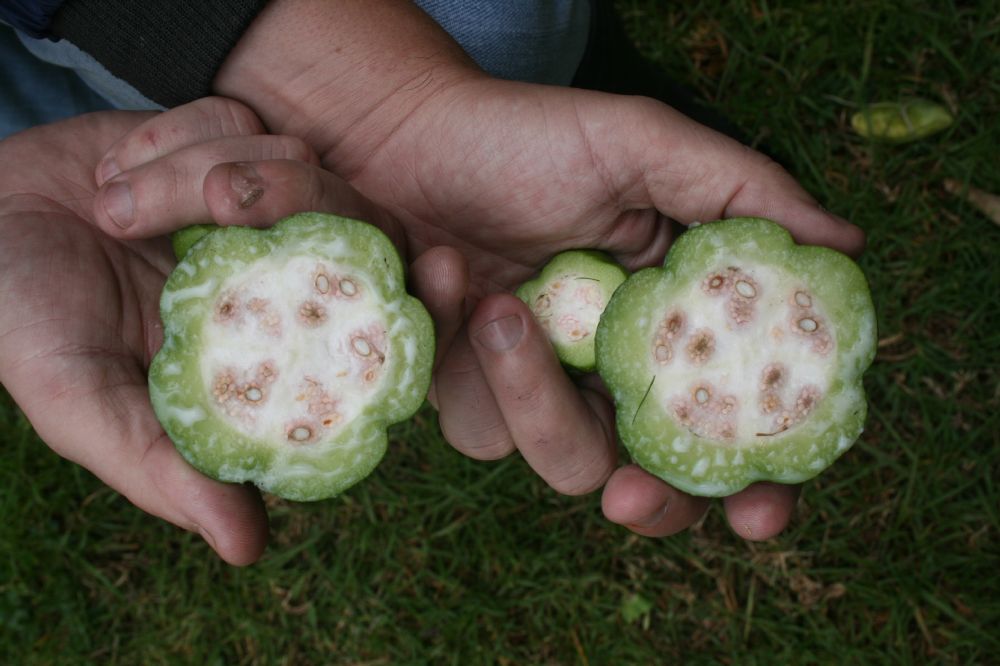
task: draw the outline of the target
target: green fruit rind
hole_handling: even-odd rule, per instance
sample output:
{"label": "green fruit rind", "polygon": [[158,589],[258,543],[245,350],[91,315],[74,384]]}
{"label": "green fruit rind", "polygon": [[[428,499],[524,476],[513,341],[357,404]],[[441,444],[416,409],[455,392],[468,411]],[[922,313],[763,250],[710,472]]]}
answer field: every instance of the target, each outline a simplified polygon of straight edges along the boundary
{"label": "green fruit rind", "polygon": [[[792,484],[811,479],[844,453],[862,433],[867,407],[861,376],[874,359],[876,348],[876,321],[867,281],[858,266],[846,256],[827,248],[796,245],[787,231],[771,221],[758,218],[738,218],[703,224],[682,234],[669,251],[662,268],[648,268],[635,273],[618,289],[605,311],[597,332],[597,368],[616,402],[618,435],[638,465],[683,491],[700,496],[728,496],[761,479]],[[691,384],[684,383],[699,371],[683,364],[679,354],[660,369],[650,352],[652,340],[660,339],[665,314],[688,297],[698,305],[685,314],[693,320],[709,317],[698,308],[718,307],[705,294],[706,277],[735,268],[746,271],[768,301],[771,312],[793,311],[796,304],[788,305],[787,284],[799,285],[823,315],[814,317],[833,344],[816,366],[830,368],[819,401],[808,404],[801,421],[786,429],[742,432],[739,437],[706,436],[682,421],[681,407],[671,407]],[[813,363],[811,350],[782,328],[795,325],[782,318],[770,332],[779,343],[777,350],[764,351],[771,339],[754,338],[744,347],[717,350],[741,359],[736,368],[704,365],[704,373],[744,386],[753,385],[767,363],[792,363],[790,375],[798,371],[792,359],[803,359],[803,366]],[[739,395],[732,398],[737,410],[757,410],[754,396]],[[729,331],[720,331],[719,345],[729,345],[741,335],[735,323]]]}
{"label": "green fruit rind", "polygon": [[922,139],[948,128],[953,122],[953,117],[947,109],[939,104],[924,99],[917,99],[899,103],[893,102],[872,103],[851,116],[851,124],[854,130],[863,137],[894,143],[903,143]]}
{"label": "green fruit rind", "polygon": [[220,226],[212,223],[205,223],[201,224],[196,224],[181,228],[171,234],[171,241],[172,247],[175,257],[178,261],[182,260],[191,248],[205,236],[221,228]]}
{"label": "green fruit rind", "polygon": [[560,361],[566,366],[584,372],[591,372],[596,368],[595,345],[595,332],[600,316],[614,292],[628,277],[628,272],[604,252],[593,250],[570,250],[557,255],[550,260],[536,278],[521,285],[516,292],[517,297],[527,304],[545,331]]}
{"label": "green fruit rind", "polygon": [[[167,280],[160,302],[165,341],[149,371],[150,396],[155,413],[183,457],[206,475],[226,482],[252,482],[264,490],[291,500],[310,501],[335,496],[367,476],[380,461],[387,447],[387,427],[408,418],[423,404],[430,382],[434,350],[433,323],[421,303],[406,294],[403,263],[389,239],[375,227],[359,221],[318,213],[303,213],[286,218],[267,230],[228,226],[205,236],[188,252]],[[233,393],[234,382],[213,385],[213,363],[217,358],[238,368],[259,368],[277,358],[267,371],[267,384]],[[282,426],[263,432],[247,401],[251,398],[267,409],[264,390],[279,419],[284,417],[284,404],[298,410],[307,427]],[[334,329],[296,324],[302,299],[324,297],[324,321],[347,328]],[[224,300],[241,291],[275,294],[263,316],[250,311],[264,300],[233,306]],[[337,336],[358,320],[375,332],[370,342]],[[325,270],[351,276],[337,292]],[[293,434],[315,434],[312,442],[292,441]],[[367,358],[359,360],[346,345],[357,345]],[[332,410],[321,427],[315,412]],[[238,311],[239,328],[226,322]],[[371,371],[362,380],[354,376],[366,367]],[[334,414],[344,403],[347,414]],[[237,338],[250,344],[238,349]]]}

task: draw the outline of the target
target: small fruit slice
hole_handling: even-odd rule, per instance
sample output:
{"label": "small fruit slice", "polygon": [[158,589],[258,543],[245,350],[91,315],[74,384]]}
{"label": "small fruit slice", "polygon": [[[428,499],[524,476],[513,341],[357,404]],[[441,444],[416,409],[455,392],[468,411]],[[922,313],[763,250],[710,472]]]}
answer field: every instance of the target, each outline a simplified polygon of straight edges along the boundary
{"label": "small fruit slice", "polygon": [[827,248],[795,245],[788,233],[775,223],[757,218],[739,218],[702,225],[683,233],[671,249],[663,267],[640,270],[618,289],[604,314],[597,334],[597,367],[617,403],[617,432],[638,465],[688,493],[706,496],[727,496],[760,479],[795,484],[815,476],[851,446],[862,431],[867,407],[861,376],[873,360],[876,342],[874,310],[866,280],[857,265],[847,257]]}
{"label": "small fruit slice", "polygon": [[627,271],[604,253],[591,250],[571,250],[556,255],[543,269],[537,278],[525,283],[517,290],[516,295],[527,304],[547,334],[561,362],[566,365],[585,372],[593,371],[595,367],[594,339],[599,319],[613,293],[628,275]]}
{"label": "small fruit slice", "polygon": [[317,213],[303,213],[284,219],[268,230],[228,227],[213,231],[191,247],[168,279],[160,301],[165,340],[149,371],[150,394],[156,415],[183,456],[200,471],[222,481],[253,482],[266,491],[293,500],[317,500],[335,495],[367,476],[382,458],[387,444],[387,427],[412,415],[422,404],[429,386],[434,346],[432,322],[421,304],[405,292],[403,265],[392,243],[375,227],[358,221]]}

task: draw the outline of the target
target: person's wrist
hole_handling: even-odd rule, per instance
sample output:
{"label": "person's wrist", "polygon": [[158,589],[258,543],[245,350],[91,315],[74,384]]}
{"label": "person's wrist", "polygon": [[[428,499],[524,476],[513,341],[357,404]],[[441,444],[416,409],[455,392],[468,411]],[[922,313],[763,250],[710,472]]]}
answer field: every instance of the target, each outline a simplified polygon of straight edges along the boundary
{"label": "person's wrist", "polygon": [[394,1],[373,3],[356,0],[275,0],[259,15],[219,71],[214,83],[215,92],[245,102],[257,112],[271,132],[299,136],[340,173],[351,173],[413,113],[444,90],[464,80],[485,76],[447,34],[410,2]]}

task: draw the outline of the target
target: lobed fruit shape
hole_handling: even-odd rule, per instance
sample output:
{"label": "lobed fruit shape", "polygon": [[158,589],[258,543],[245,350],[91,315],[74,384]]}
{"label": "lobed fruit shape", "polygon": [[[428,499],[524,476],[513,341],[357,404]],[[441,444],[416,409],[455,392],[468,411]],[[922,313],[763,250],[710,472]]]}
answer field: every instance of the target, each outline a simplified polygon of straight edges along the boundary
{"label": "lobed fruit shape", "polygon": [[605,253],[591,250],[571,250],[556,255],[543,269],[536,279],[526,282],[517,290],[516,295],[527,304],[546,333],[558,357],[563,364],[587,373],[595,369],[595,335],[600,317],[615,290],[628,276],[628,272]]}
{"label": "lobed fruit shape", "polygon": [[181,228],[171,234],[171,243],[175,258],[180,261],[196,243],[209,234],[221,228],[220,226],[213,223],[200,223]]}
{"label": "lobed fruit shape", "polygon": [[856,263],[828,248],[795,245],[788,233],[775,223],[760,218],[737,218],[701,225],[682,234],[671,249],[662,268],[645,269],[632,275],[616,292],[602,318],[597,334],[597,368],[616,401],[618,434],[635,461],[646,470],[688,493],[705,496],[727,496],[760,479],[795,484],[817,475],[852,445],[863,429],[867,406],[861,377],[874,358],[876,343],[875,315],[867,283]]}
{"label": "lobed fruit shape", "polygon": [[371,473],[387,447],[387,427],[412,415],[422,404],[429,386],[434,348],[433,325],[424,307],[405,292],[403,265],[393,245],[377,228],[362,222],[320,213],[302,213],[282,220],[269,230],[227,226],[211,232],[190,248],[167,280],[160,302],[165,341],[150,367],[149,386],[154,412],[182,455],[195,467],[215,479],[236,482],[251,481],[264,490],[292,500],[316,500],[336,495]]}

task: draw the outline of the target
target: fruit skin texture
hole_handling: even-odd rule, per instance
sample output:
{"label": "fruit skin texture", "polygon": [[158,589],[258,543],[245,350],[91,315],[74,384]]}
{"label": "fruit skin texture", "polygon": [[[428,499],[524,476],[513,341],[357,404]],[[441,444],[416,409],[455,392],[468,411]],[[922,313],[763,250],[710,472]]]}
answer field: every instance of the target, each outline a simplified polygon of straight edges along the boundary
{"label": "fruit skin texture", "polygon": [[[560,361],[569,368],[583,372],[593,372],[596,366],[595,349],[595,331],[586,324],[580,328],[584,335],[578,339],[571,341],[554,334],[555,318],[540,306],[540,299],[544,299],[547,304],[556,298],[551,292],[551,285],[559,280],[571,286],[580,285],[597,300],[582,306],[591,310],[595,323],[616,289],[628,276],[628,272],[604,252],[592,250],[569,250],[556,255],[544,267],[538,277],[523,284],[516,290],[516,295],[529,306],[545,330]],[[581,304],[567,303],[568,307],[579,313]]]}
{"label": "fruit skin texture", "polygon": [[[616,402],[618,435],[638,465],[676,487],[695,496],[728,496],[758,480],[799,483],[815,476],[849,448],[862,432],[867,408],[861,377],[874,359],[877,336],[874,311],[866,279],[852,259],[827,248],[795,245],[787,231],[773,222],[758,218],[736,218],[701,225],[682,234],[672,247],[662,268],[646,268],[632,275],[616,292],[603,316],[597,334],[597,368]],[[823,327],[832,335],[833,347],[829,360],[834,364],[823,397],[803,421],[781,432],[752,432],[734,439],[701,436],[688,427],[663,397],[665,392],[685,391],[685,377],[672,376],[668,370],[657,371],[650,354],[650,341],[656,336],[658,322],[674,306],[678,293],[698,294],[699,280],[729,266],[742,266],[752,275],[757,266],[772,266],[791,275],[824,309]],[[723,369],[736,375],[767,362],[757,358],[759,337],[737,352],[741,367]],[[738,394],[739,409],[753,409],[754,397]],[[693,309],[713,306],[707,297]],[[783,362],[780,348],[776,361]]]}
{"label": "fruit skin texture", "polygon": [[212,223],[204,223],[191,225],[178,230],[171,234],[171,241],[172,247],[175,257],[178,261],[182,260],[192,247],[205,236],[221,228],[220,226]]}
{"label": "fruit skin texture", "polygon": [[900,103],[884,102],[872,104],[853,114],[851,118],[851,126],[861,136],[890,143],[904,143],[924,138],[948,128],[953,122],[953,118],[945,107],[921,98]]}
{"label": "fruit skin texture", "polygon": [[[433,324],[423,305],[405,292],[403,263],[389,239],[376,228],[363,222],[320,213],[301,213],[285,219],[268,229],[225,227],[207,234],[192,247],[167,280],[160,302],[165,342],[151,364],[148,386],[155,414],[183,457],[206,475],[227,482],[253,482],[262,489],[290,500],[309,501],[335,496],[367,476],[382,458],[387,446],[387,427],[408,418],[423,404],[430,382],[434,350]],[[321,263],[347,268],[354,281],[351,291],[365,290],[366,297],[382,303],[385,327],[380,370],[385,376],[364,399],[352,398],[357,409],[345,422],[307,443],[258,436],[239,429],[222,412],[201,358],[203,354],[227,354],[239,363],[244,352],[210,329],[226,284],[247,274],[264,286],[280,279],[264,270],[290,260],[307,267],[304,284],[312,285],[311,267]],[[334,344],[321,333],[304,332],[293,340],[309,342],[311,348],[294,348],[286,357],[316,359],[317,373],[333,361],[325,348]],[[285,335],[265,342],[278,348],[291,338]],[[224,348],[211,351],[206,347],[211,336]],[[244,395],[260,400],[263,392],[254,389]],[[290,303],[296,296],[283,284],[272,288],[289,292]],[[330,322],[339,320],[331,302]],[[273,397],[294,404],[295,397]],[[278,379],[288,367],[276,367]],[[290,330],[293,316],[283,322]],[[321,285],[330,290],[329,279]]]}

